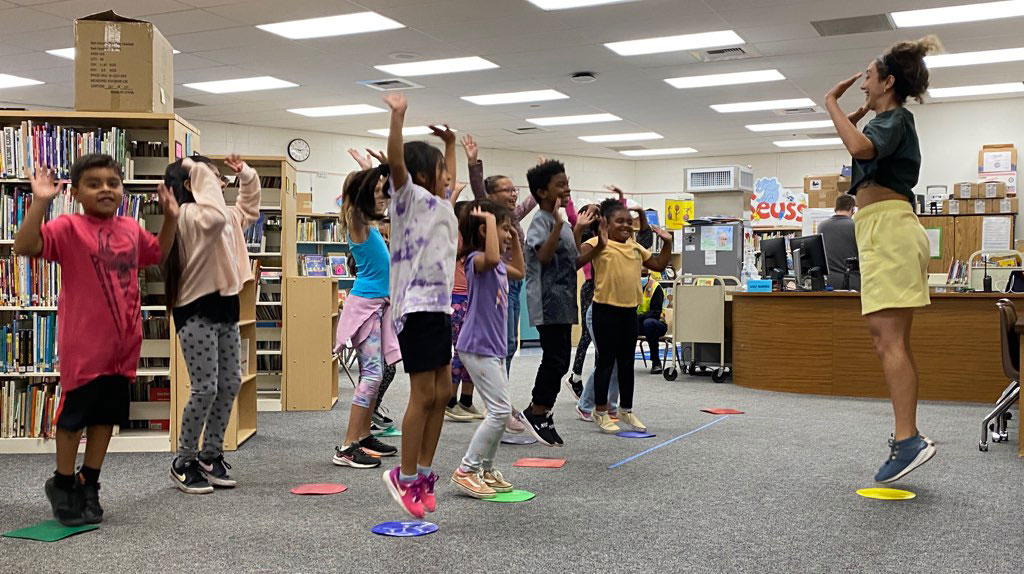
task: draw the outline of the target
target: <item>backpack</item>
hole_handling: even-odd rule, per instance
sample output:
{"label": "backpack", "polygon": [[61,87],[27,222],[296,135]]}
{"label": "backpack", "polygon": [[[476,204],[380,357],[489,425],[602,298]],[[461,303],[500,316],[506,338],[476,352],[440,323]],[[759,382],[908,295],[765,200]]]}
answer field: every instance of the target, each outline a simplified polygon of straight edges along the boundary
{"label": "backpack", "polygon": [[1015,270],[1011,272],[1006,286],[1005,293],[1024,293],[1024,271],[1019,270]]}

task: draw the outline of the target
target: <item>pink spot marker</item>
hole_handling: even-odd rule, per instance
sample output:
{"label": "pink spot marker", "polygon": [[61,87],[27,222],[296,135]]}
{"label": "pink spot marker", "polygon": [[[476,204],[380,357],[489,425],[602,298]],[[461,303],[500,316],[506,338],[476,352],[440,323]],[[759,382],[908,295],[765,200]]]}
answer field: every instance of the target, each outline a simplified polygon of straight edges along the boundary
{"label": "pink spot marker", "polygon": [[737,415],[746,414],[742,411],[732,409],[722,408],[716,408],[714,409],[702,409],[702,411],[710,414],[721,415]]}
{"label": "pink spot marker", "polygon": [[295,487],[290,490],[291,494],[302,495],[324,495],[337,494],[346,491],[348,487],[342,484],[332,483],[315,483],[311,484],[306,484]]}

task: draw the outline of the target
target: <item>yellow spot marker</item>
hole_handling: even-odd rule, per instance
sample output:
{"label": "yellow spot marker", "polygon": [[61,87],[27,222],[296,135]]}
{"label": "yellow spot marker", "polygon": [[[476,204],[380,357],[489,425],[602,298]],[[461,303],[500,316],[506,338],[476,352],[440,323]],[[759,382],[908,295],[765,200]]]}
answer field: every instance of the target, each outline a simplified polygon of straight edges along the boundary
{"label": "yellow spot marker", "polygon": [[862,497],[883,500],[907,500],[915,498],[916,494],[912,492],[903,490],[883,488],[868,488],[856,490],[856,493]]}

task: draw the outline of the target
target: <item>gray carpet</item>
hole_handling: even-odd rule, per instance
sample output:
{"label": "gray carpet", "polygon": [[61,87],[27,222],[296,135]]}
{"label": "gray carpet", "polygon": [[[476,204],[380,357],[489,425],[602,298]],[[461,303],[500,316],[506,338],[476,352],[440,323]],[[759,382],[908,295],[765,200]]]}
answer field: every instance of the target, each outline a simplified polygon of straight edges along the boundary
{"label": "gray carpet", "polygon": [[[887,402],[766,393],[684,376],[672,383],[641,373],[638,363],[637,413],[659,437],[631,441],[599,434],[594,425],[576,421],[564,387],[555,416],[567,447],[501,446],[498,463],[512,483],[538,493],[534,501],[506,506],[456,496],[444,481],[460,459],[473,431],[473,424],[446,423],[435,465],[440,476],[438,533],[416,539],[389,539],[369,533],[373,524],[403,518],[381,484],[380,472],[334,467],[330,460],[352,393],[346,380],[340,404],[330,413],[261,413],[258,434],[229,458],[241,487],[205,496],[187,496],[174,489],[167,476],[168,454],[110,454],[101,477],[107,518],[100,530],[51,544],[0,538],[0,572],[53,572],[531,572],[624,571],[635,572],[949,572],[1019,571],[1024,545],[1022,518],[1024,463],[1017,456],[1017,440],[978,452],[976,429],[985,406],[929,403],[921,407],[921,428],[938,443],[938,456],[899,485],[919,495],[910,502],[871,501],[855,495],[855,489],[874,486],[871,477],[886,455],[891,413]],[[51,456],[0,456],[0,530],[18,529],[49,517],[41,484],[54,468]],[[698,411],[706,407],[729,407],[747,411],[609,470],[608,466],[715,419]],[[513,363],[513,397],[520,408],[526,404],[538,357],[526,356]],[[346,493],[328,497],[300,497],[287,493],[297,483],[339,480],[350,487]],[[569,460],[561,470],[515,469],[510,464],[521,456],[560,456]],[[404,407],[408,379],[400,374],[385,402],[396,412]],[[1017,437],[1017,412],[1010,431]]]}

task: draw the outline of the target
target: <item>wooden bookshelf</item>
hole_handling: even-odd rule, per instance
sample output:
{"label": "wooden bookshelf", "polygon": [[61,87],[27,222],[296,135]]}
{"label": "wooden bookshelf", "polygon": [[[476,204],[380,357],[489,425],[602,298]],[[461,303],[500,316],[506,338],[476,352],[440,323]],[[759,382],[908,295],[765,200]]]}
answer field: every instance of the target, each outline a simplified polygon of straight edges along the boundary
{"label": "wooden bookshelf", "polygon": [[[187,136],[198,150],[200,134],[195,127],[174,114],[122,113],[56,111],[0,111],[0,127],[20,128],[23,122],[88,130],[117,128],[125,130],[126,156],[132,158],[135,168],[134,178],[123,181],[126,196],[137,193],[155,193],[156,186],[162,179],[165,166],[174,160],[175,141],[184,144]],[[120,428],[110,442],[109,452],[168,452],[172,447],[171,435],[166,427],[158,428],[154,421],[172,421],[172,401],[143,401],[131,402],[130,417],[132,423],[155,428]],[[156,339],[144,338],[137,376],[137,385],[160,379],[168,380],[173,394],[175,383],[175,369],[170,360],[173,335],[167,320],[169,333]],[[39,454],[55,452],[55,440],[42,438],[0,438],[0,453]],[[143,296],[143,317],[162,318],[167,315],[162,298],[162,282],[140,277]],[[0,323],[7,323],[16,315],[56,315],[56,305],[24,305],[5,304],[0,309]],[[55,364],[52,371],[8,373],[0,373],[0,381],[31,381],[45,377],[59,378],[59,366]],[[5,196],[9,190],[20,189],[30,193],[28,179],[6,176],[0,180],[0,188]],[[130,150],[134,141],[163,144],[159,155],[133,155]],[[150,232],[156,232],[162,223],[162,216],[142,213],[139,220]],[[0,257],[11,256],[12,238],[0,239]]]}
{"label": "wooden bookshelf", "polygon": [[302,384],[291,384],[284,387],[283,402],[286,410],[330,410],[338,400],[338,365],[333,356],[333,347],[338,318],[337,281],[331,278],[305,277],[288,277],[286,281],[286,290],[290,302],[287,308],[287,321],[285,325],[284,360],[292,381],[302,381]]}

